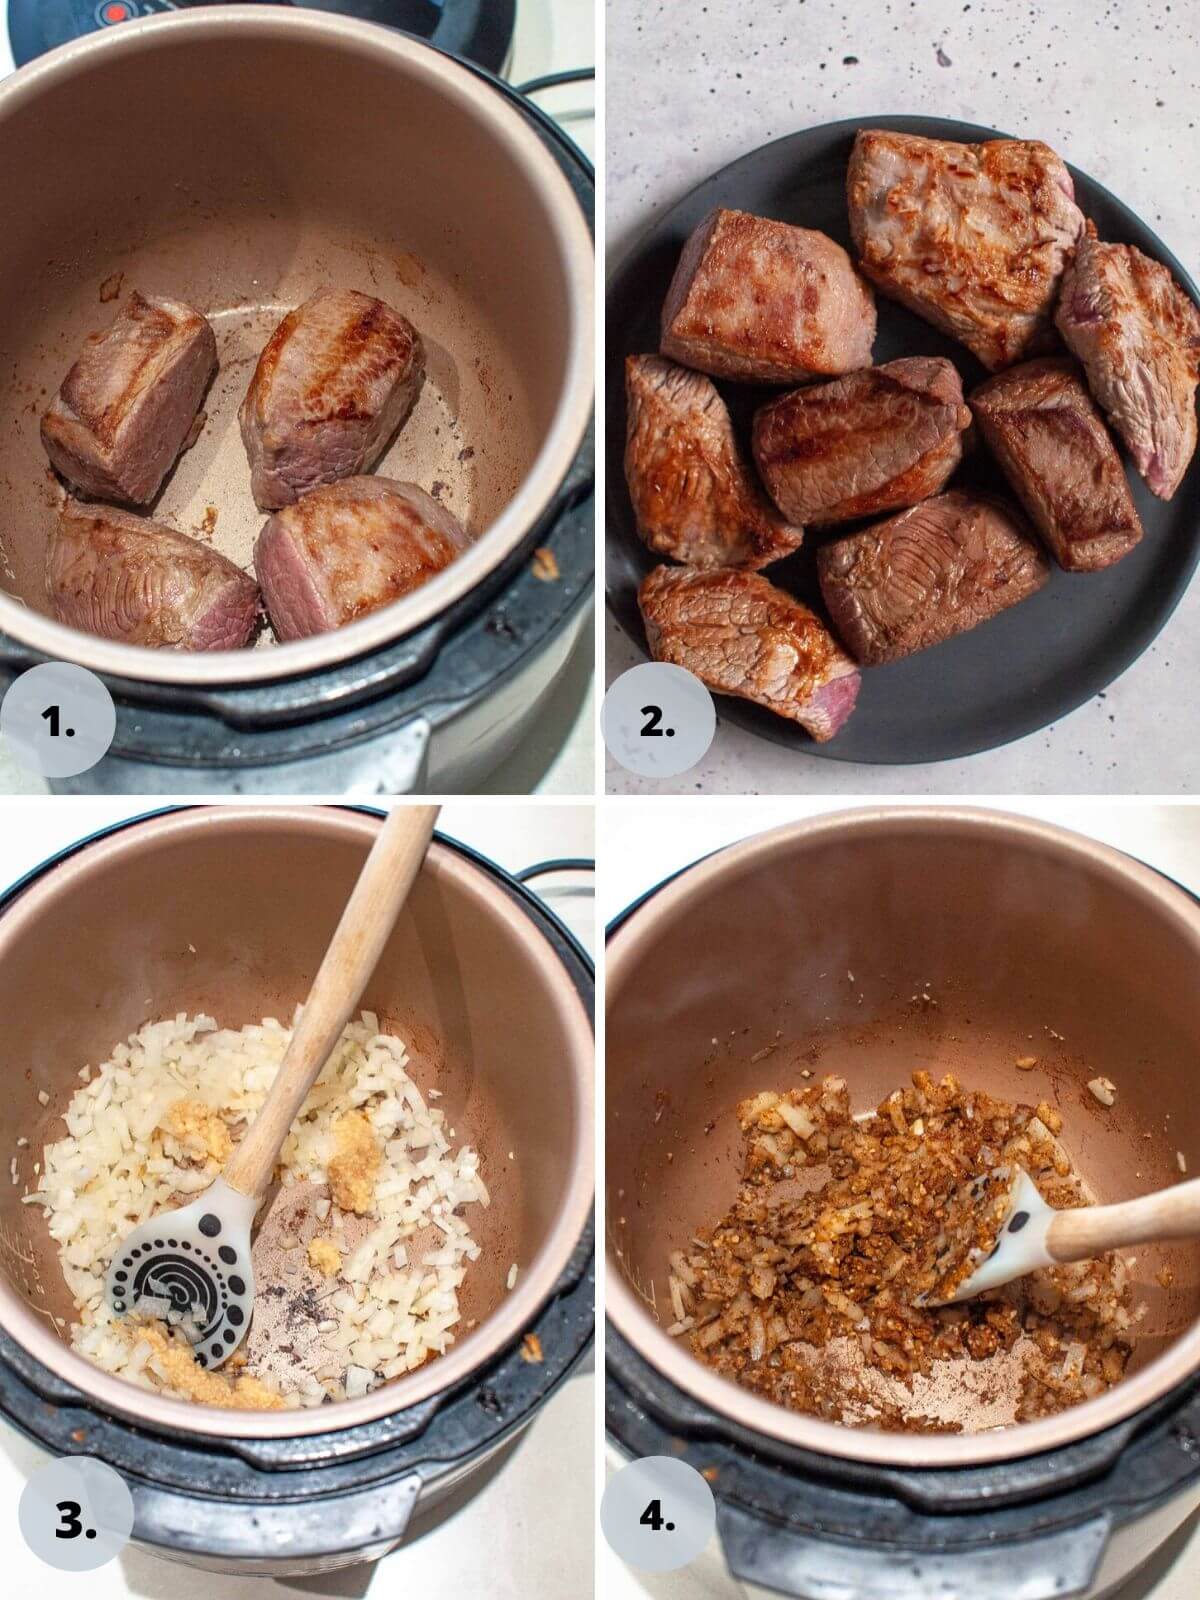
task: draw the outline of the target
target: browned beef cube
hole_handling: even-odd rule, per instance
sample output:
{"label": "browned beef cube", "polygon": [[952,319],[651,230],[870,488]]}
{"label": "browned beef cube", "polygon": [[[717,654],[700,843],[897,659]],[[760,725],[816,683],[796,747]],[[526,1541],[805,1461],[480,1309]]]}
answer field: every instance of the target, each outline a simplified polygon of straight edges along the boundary
{"label": "browned beef cube", "polygon": [[838,636],[861,665],[874,665],[896,660],[973,628],[1035,592],[1047,581],[1049,566],[1023,519],[1001,502],[952,490],[821,548],[817,556],[821,590]]}
{"label": "browned beef cube", "polygon": [[868,365],[876,327],[873,297],[843,249],[825,234],[746,213],[717,209],[699,224],[685,245],[663,306],[660,353],[714,376],[779,383],[798,382],[813,376],[834,375]]}
{"label": "browned beef cube", "polygon": [[258,608],[258,590],[254,580],[220,553],[157,522],[112,507],[83,505],[67,500],[50,540],[47,556],[47,589],[57,620],[72,627],[118,641],[150,647],[192,651],[235,649],[244,646],[253,630]]}
{"label": "browned beef cube", "polygon": [[424,352],[418,333],[407,319],[379,300],[354,291],[322,289],[282,320],[262,353],[240,412],[241,431],[252,470],[252,491],[257,505],[265,510],[287,506],[318,485],[361,474],[373,467],[416,400],[424,370]]}
{"label": "browned beef cube", "polygon": [[101,499],[144,505],[153,500],[173,463],[199,430],[201,400],[217,366],[216,338],[203,315],[185,303],[134,291],[108,330],[91,336],[42,421],[42,441],[53,465],[76,490]]}
{"label": "browned beef cube", "polygon": [[833,381],[800,388],[761,408],[755,418],[752,446],[761,477],[778,508],[793,521],[831,525],[911,505],[939,491],[962,459],[961,434],[970,424],[970,413],[963,402],[961,380],[952,363],[939,358],[913,357],[858,371]]}
{"label": "browned beef cube", "polygon": [[805,606],[758,574],[733,570],[700,571],[660,565],[640,585],[639,602],[653,658],[689,669],[715,692],[743,697],[801,725],[818,741],[830,740],[850,716],[857,697],[861,675],[822,622]]}
{"label": "browned beef cube", "polygon": [[639,534],[651,550],[696,567],[760,568],[793,552],[802,542],[803,529],[788,524],[767,500],[738,448],[727,409],[709,378],[655,355],[630,356],[626,363],[627,423],[625,469]]}
{"label": "browned beef cube", "polygon": [[446,567],[471,541],[452,514],[418,486],[366,475],[319,487],[274,515],[263,528],[255,547],[255,568],[274,630],[282,641],[335,629],[411,592]]}
{"label": "browned beef cube", "polygon": [[1141,476],[1155,495],[1169,501],[1180,485],[1196,450],[1197,432],[1195,393],[1200,375],[1200,311],[1165,267],[1131,246],[1100,242],[1091,223],[1065,275],[1056,320],[1065,342],[1084,365],[1091,390],[1128,449]]}
{"label": "browned beef cube", "polygon": [[969,399],[982,434],[1014,490],[1062,568],[1073,571],[1094,571],[1110,566],[1136,546],[1143,531],[1117,450],[1074,362],[1060,358],[1044,358],[1016,366],[986,381]]}

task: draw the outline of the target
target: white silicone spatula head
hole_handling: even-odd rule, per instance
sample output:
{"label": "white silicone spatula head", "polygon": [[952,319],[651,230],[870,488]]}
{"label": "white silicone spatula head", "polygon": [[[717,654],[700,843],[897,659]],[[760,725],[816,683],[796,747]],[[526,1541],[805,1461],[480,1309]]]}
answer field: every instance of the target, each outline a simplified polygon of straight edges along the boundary
{"label": "white silicone spatula head", "polygon": [[[978,1209],[979,1229],[955,1229],[955,1239],[937,1260],[938,1282],[917,1300],[922,1305],[957,1303],[1047,1266],[1092,1259],[1118,1247],[1200,1236],[1200,1180],[1194,1180],[1130,1201],[1108,1206],[1057,1210],[1046,1204],[1028,1174],[1020,1168],[998,1168],[985,1179],[977,1179],[960,1194],[958,1206],[965,1213],[974,1204]],[[973,1241],[980,1235],[987,1241],[982,1246]]]}
{"label": "white silicone spatula head", "polygon": [[206,1192],[186,1207],[166,1212],[132,1230],[113,1257],[107,1277],[108,1300],[115,1313],[145,1312],[177,1326],[192,1344],[195,1361],[202,1367],[215,1367],[238,1347],[249,1326],[254,1294],[250,1231],[260,1198],[241,1195],[218,1177]]}
{"label": "white silicone spatula head", "polygon": [[214,1183],[188,1206],[162,1213],[133,1229],[114,1254],[106,1280],[107,1300],[116,1315],[147,1312],[178,1326],[192,1344],[197,1364],[211,1369],[227,1359],[247,1336],[254,1300],[254,1280],[251,1262],[251,1225],[272,1176],[278,1153],[298,1112],[359,1001],[422,863],[440,807],[397,805],[381,828],[325,955],[278,1072],[260,1110]]}
{"label": "white silicone spatula head", "polygon": [[[978,1179],[968,1189],[965,1202],[979,1205],[979,1226],[968,1243],[961,1239],[938,1259],[939,1282],[918,1300],[920,1304],[933,1305],[956,1303],[1050,1264],[1054,1258],[1047,1253],[1045,1242],[1047,1229],[1056,1212],[1046,1204],[1026,1172],[1022,1168],[997,1169],[994,1183],[985,1187]],[[998,1222],[994,1245],[977,1243],[979,1232],[990,1238]]]}

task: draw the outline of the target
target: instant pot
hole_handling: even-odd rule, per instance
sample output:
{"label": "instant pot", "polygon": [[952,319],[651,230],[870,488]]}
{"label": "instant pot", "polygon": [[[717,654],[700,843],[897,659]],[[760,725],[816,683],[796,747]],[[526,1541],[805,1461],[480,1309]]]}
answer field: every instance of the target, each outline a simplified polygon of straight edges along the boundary
{"label": "instant pot", "polygon": [[[471,790],[527,736],[587,623],[594,562],[591,377],[594,174],[584,155],[537,106],[481,67],[393,29],[326,11],[274,5],[204,5],[88,33],[40,57],[0,84],[0,151],[37,149],[37,159],[3,162],[0,199],[13,220],[2,270],[9,317],[0,319],[6,411],[16,420],[2,450],[5,531],[0,568],[0,687],[43,659],[75,660],[105,680],[117,705],[117,733],[107,758],[80,777],[55,781],[60,792],[215,793],[391,793]],[[357,283],[409,308],[431,351],[424,400],[377,470],[430,481],[480,534],[465,555],[414,593],[335,632],[281,646],[207,654],[143,650],[65,628],[44,614],[43,545],[57,499],[37,437],[38,395],[56,387],[86,333],[104,321],[103,283],[162,284],[209,310],[222,343],[222,364],[199,443],[183,456],[153,514],[186,532],[202,523],[209,501],[220,510],[213,542],[244,567],[258,526],[234,412],[249,375],[239,338],[259,346],[279,312],[327,280]],[[93,133],[120,104],[121,160],[96,166]],[[51,286],[30,312],[29,283]],[[255,327],[239,334],[245,300]]]}
{"label": "instant pot", "polygon": [[[847,1428],[785,1410],[717,1376],[664,1330],[674,1313],[662,1302],[668,1252],[721,1213],[737,1186],[742,1146],[732,1107],[749,1092],[798,1086],[801,1066],[846,1077],[855,1110],[869,1108],[920,1066],[1010,1099],[1050,1098],[1064,1114],[1064,1143],[1101,1203],[1167,1185],[1200,1160],[1200,1116],[1192,1087],[1200,1038],[1200,904],[1189,892],[1121,853],[1043,823],[992,812],[929,805],[836,813],[749,839],[688,868],[629,908],[610,928],[607,956],[607,1426],[622,1456],[681,1455],[711,1482],[723,1561],[743,1591],[828,1600],[977,1600],[1110,1595],[1166,1541],[1200,1502],[1200,1264],[1195,1246],[1141,1249],[1133,1260],[1134,1300],[1145,1304],[1127,1377],[1100,1397],[1050,1417],[987,1432],[929,1435]],[[1085,1089],[1097,1072],[1117,1084],[1116,1111],[1106,1113]],[[1014,1059],[1035,1049],[1038,1068],[1022,1073]]]}
{"label": "instant pot", "polygon": [[[215,1570],[276,1576],[310,1573],[378,1558],[401,1543],[410,1521],[465,1493],[531,1421],[589,1348],[594,1316],[594,1251],[591,1224],[591,961],[569,931],[517,877],[439,834],[363,1001],[441,1057],[442,1102],[460,1136],[477,1144],[493,1199],[476,1226],[484,1253],[462,1287],[463,1319],[477,1321],[439,1358],[364,1397],[311,1410],[247,1413],[193,1405],[128,1385],[73,1353],[46,1314],[72,1315],[52,1244],[15,1196],[36,1184],[30,1161],[57,1132],[77,1059],[100,1060],[150,1003],[169,1011],[203,1004],[232,1027],[269,1009],[283,1016],[303,993],[377,826],[373,816],[340,808],[224,806],[164,811],[107,829],[38,867],[0,898],[0,981],[10,1059],[29,1063],[8,1102],[0,1141],[12,1145],[19,1124],[31,1144],[15,1153],[30,1170],[3,1199],[3,1275],[0,1279],[0,1414],[53,1456],[91,1455],[120,1471],[134,1495],[134,1539],[159,1555]],[[295,873],[285,908],[272,903],[284,867]],[[511,1291],[506,1276],[514,1258],[522,1269]]]}

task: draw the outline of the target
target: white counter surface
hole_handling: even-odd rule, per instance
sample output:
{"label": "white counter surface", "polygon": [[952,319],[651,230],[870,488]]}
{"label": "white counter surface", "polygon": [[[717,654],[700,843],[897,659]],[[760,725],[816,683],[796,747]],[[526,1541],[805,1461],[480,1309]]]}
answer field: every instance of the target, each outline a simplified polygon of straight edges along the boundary
{"label": "white counter surface", "polygon": [[[610,0],[607,9],[607,249],[613,265],[654,218],[700,180],[748,151],[797,130],[857,115],[920,113],[969,121],[1044,140],[1116,193],[1156,231],[1194,275],[1200,267],[1200,36],[1192,6],[1076,0],[1017,7],[998,0],[881,0],[851,6],[843,0],[763,0],[751,7],[724,0],[686,6],[675,0]],[[1200,674],[1200,585],[1196,582],[1154,645],[1110,689],[1052,727],[994,752],[919,768],[851,766],[777,748],[732,725],[722,725],[705,760],[685,777],[661,785],[608,765],[609,792],[808,793],[1195,793],[1200,701],[1190,688]],[[607,681],[645,657],[608,618]]]}

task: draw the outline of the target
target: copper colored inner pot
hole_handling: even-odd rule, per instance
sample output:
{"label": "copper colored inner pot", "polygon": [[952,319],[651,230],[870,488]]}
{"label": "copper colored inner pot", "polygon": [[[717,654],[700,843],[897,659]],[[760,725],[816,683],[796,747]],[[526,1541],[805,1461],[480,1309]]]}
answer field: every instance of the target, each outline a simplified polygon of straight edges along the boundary
{"label": "copper colored inner pot", "polygon": [[[402,636],[462,597],[514,550],[549,503],[577,452],[591,407],[591,246],[584,218],[554,160],[518,112],[465,68],[397,31],[299,7],[207,6],[98,31],[42,58],[0,84],[0,213],[6,218],[0,294],[0,629],[28,645],[124,678],[181,683],[249,682],[318,668]],[[131,288],[186,300],[211,319],[221,366],[207,397],[204,431],[170,474],[151,513],[182,533],[200,536],[245,568],[266,517],[255,508],[236,414],[262,348],[284,313],[327,284],[379,296],[411,319],[424,337],[427,377],[412,414],[375,470],[433,491],[478,540],[440,575],[393,605],[316,639],[240,652],[163,652],[101,640],[50,621],[44,578],[46,537],[63,494],[40,444],[39,419],[90,332],[107,326]]]}
{"label": "copper colored inner pot", "polygon": [[[284,1020],[303,999],[377,827],[376,819],[331,808],[219,806],[169,813],[103,837],[41,877],[0,914],[0,1013],[4,1018],[5,1093],[0,1099],[0,1151],[17,1159],[19,1182],[0,1186],[0,1326],[39,1360],[107,1408],[142,1421],[207,1433],[278,1436],[352,1426],[414,1403],[461,1380],[519,1336],[551,1291],[585,1226],[591,1202],[591,1032],[585,1009],[555,952],[503,885],[447,847],[434,844],[362,1002],[410,1043],[410,1072],[423,1090],[436,1085],[455,1140],[477,1147],[492,1205],[472,1208],[471,1227],[482,1249],[459,1294],[464,1326],[447,1354],[365,1397],[307,1411],[235,1412],[163,1398],[107,1374],[72,1352],[52,1318],[74,1319],[74,1308],[38,1206],[21,1205],[45,1143],[65,1136],[61,1113],[77,1085],[80,1066],[108,1059],[114,1045],[152,1019],[203,1010],[235,1029],[271,1014]],[[520,1273],[511,1293],[505,1280],[514,1261]]]}
{"label": "copper colored inner pot", "polygon": [[[756,837],[694,867],[631,915],[610,941],[607,965],[607,1210],[610,1314],[619,1330],[664,1375],[717,1410],[767,1435],[838,1455],[866,1460],[962,1464],[1025,1454],[1083,1436],[1141,1408],[1200,1365],[1200,1245],[1139,1248],[1132,1272],[1134,1304],[1147,1304],[1127,1377],[1107,1394],[1052,1418],[984,1433],[913,1437],[841,1427],[792,1413],[715,1376],[664,1330],[674,1319],[667,1290],[667,1255],[727,1210],[737,1187],[743,1148],[733,1107],[752,1091],[798,1087],[829,1071],[847,1078],[854,1112],[868,1110],[921,1066],[1008,1100],[1049,1100],[1064,1113],[1063,1139],[1081,1176],[1101,1203],[1132,1197],[1179,1180],[1178,1151],[1191,1175],[1200,1170],[1200,1109],[1193,1088],[1200,1051],[1200,908],[1159,875],[1111,850],[1053,827],[989,811],[894,808],[838,814]],[[1117,1084],[1117,1106],[1106,1111],[1085,1087],[1098,1074]],[[1019,1071],[1014,1061],[1033,1052],[1040,1060],[1034,1072]],[[1155,1277],[1165,1264],[1175,1279],[1165,1291]]]}

